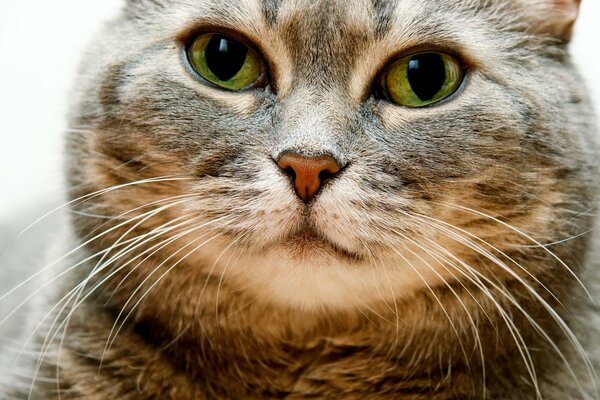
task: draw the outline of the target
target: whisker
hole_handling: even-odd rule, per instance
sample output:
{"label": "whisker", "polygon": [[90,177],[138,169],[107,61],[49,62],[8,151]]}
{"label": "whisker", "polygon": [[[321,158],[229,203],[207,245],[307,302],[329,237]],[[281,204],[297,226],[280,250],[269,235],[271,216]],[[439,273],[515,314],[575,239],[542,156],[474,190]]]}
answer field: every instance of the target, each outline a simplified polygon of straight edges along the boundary
{"label": "whisker", "polygon": [[527,239],[546,251],[549,255],[561,264],[579,284],[585,292],[589,299],[595,304],[595,300],[585,285],[575,273],[563,260],[537,240],[524,232],[511,225],[506,223],[495,217],[489,215],[477,210],[450,203],[438,203],[438,204],[457,209],[487,218],[509,229]]}
{"label": "whisker", "polygon": [[[172,207],[172,206],[180,204],[179,202],[174,202],[158,208],[143,218],[133,225],[114,242],[110,246],[93,268],[92,271],[88,276],[83,282],[82,289],[86,286],[90,278],[95,275],[95,271],[103,264],[105,257],[113,251],[121,242],[125,238],[132,232],[140,226],[155,216],[159,214],[163,211]],[[118,255],[124,251],[122,250],[116,254]],[[182,218],[183,220],[183,216],[176,219],[176,221]]]}
{"label": "whisker", "polygon": [[[218,321],[219,307],[219,298],[221,286],[223,283],[224,277],[227,270],[233,257],[233,252],[228,261],[225,265],[224,269],[220,275],[215,298],[215,315],[216,321]],[[213,271],[213,269],[218,263],[225,253],[246,236],[242,234],[233,241],[227,246],[225,248],[219,255],[215,260],[211,268],[211,272],[209,274]]]}
{"label": "whisker", "polygon": [[[574,347],[586,365],[589,374],[595,379],[596,373],[585,351],[574,334],[564,321],[539,294],[509,268],[505,264],[500,262],[499,266],[520,282],[536,299],[552,317]],[[558,347],[549,336],[522,307],[515,299],[486,278],[474,269],[470,268],[471,269],[489,283],[502,292],[507,298],[526,318],[553,348],[558,354],[579,385],[578,379],[572,371],[570,364],[566,359]],[[479,246],[455,233],[444,229],[438,229],[443,233],[461,242],[466,246],[483,255],[488,259],[491,255]],[[454,229],[461,230],[459,228],[452,226]]]}
{"label": "whisker", "polygon": [[[69,314],[58,327],[55,331],[56,332],[53,336],[51,333],[53,329],[52,327],[57,323],[57,319],[62,313],[66,307],[76,294],[82,286],[87,280],[80,283],[58,302],[42,321],[40,323],[34,332],[40,328],[44,321],[47,317],[64,300],[65,302],[61,310],[57,313],[57,317],[52,324],[52,326],[49,330],[49,332],[44,341],[44,348],[48,345],[53,341],[57,334],[60,330],[63,325],[66,331],[66,325],[70,316],[74,310],[88,298],[92,294],[92,290],[82,299],[78,302],[74,304]],[[160,227],[148,233],[142,235],[133,241],[135,245],[135,240],[143,239],[152,234],[156,231],[160,231]],[[117,257],[113,257],[111,260],[107,260],[102,268],[106,268],[106,264],[116,261]],[[172,220],[161,226],[165,226],[174,222],[173,220]],[[158,235],[164,234],[168,232],[168,230],[161,232]],[[101,268],[93,272],[98,273]],[[42,365],[38,361],[38,368]],[[28,340],[31,340],[33,334],[32,334]],[[128,251],[133,251],[133,249],[129,249]],[[43,356],[39,361],[43,360]]]}
{"label": "whisker", "polygon": [[[13,317],[16,312],[28,302],[37,296],[51,284],[65,276],[72,271],[103,253],[104,253],[105,249],[95,254],[84,259],[53,277],[47,281],[39,288],[35,290],[28,296],[7,315],[0,322],[0,326]],[[77,288],[87,283],[87,279],[75,287]],[[36,330],[42,325],[46,318],[43,318]],[[70,291],[63,299],[69,297],[73,291]],[[55,264],[66,256],[62,256],[59,260],[52,263]],[[34,278],[30,277],[25,282],[31,281]],[[56,305],[57,306],[61,304],[62,298]],[[54,306],[50,311],[51,314],[54,310]],[[25,284],[22,282],[17,288]],[[15,290],[14,288],[9,294]],[[67,302],[63,308],[66,306]],[[47,268],[42,269],[46,270]]]}
{"label": "whisker", "polygon": [[[421,260],[444,284],[456,298],[465,312],[473,330],[475,333],[481,357],[484,381],[486,376],[483,349],[478,331],[474,320],[473,319],[469,310],[464,302],[456,291],[447,281],[429,262],[425,260],[419,255],[412,250],[408,249],[411,253]],[[432,251],[421,244],[402,233],[392,229],[393,232],[407,240],[431,256],[444,268],[447,270],[446,266],[441,262],[440,262]],[[465,357],[465,362],[469,359],[462,343],[462,340],[452,321],[450,321],[459,339],[459,341]],[[423,281],[422,275],[415,270]],[[450,318],[447,312],[445,312],[446,316]],[[432,291],[431,287],[429,290]]]}
{"label": "whisker", "polygon": [[116,331],[114,330],[121,316],[134,297],[148,280],[152,277],[153,274],[177,254],[197,241],[197,239],[187,244],[162,262],[142,281],[130,296],[126,303],[123,305],[122,310],[117,317],[109,335],[108,334],[107,345],[103,354],[103,358],[113,345],[116,338],[128,319],[143,300],[158,284],[166,275],[174,269],[189,256],[213,240],[222,235],[220,232],[200,244],[186,254],[165,271],[142,295],[131,308]]}
{"label": "whisker", "polygon": [[464,271],[453,263],[448,264],[454,268],[468,280],[481,290],[484,295],[490,300],[499,313],[502,319],[505,323],[529,374],[535,389],[537,398],[541,398],[541,394],[536,371],[531,355],[521,334],[512,320],[502,306],[489,290],[488,288],[484,286],[480,279],[483,279],[494,286],[494,288],[508,298],[512,298],[512,296],[498,286],[493,284],[483,275],[460,259],[443,247],[439,246],[440,250],[459,263],[462,267],[467,269],[474,277]]}
{"label": "whisker", "polygon": [[21,236],[28,231],[35,225],[52,214],[73,204],[79,204],[113,191],[132,186],[150,183],[173,181],[178,181],[191,180],[194,178],[190,178],[171,176],[165,176],[163,177],[159,177],[146,179],[114,186],[96,191],[79,197],[61,205],[44,214],[29,225],[18,235]]}
{"label": "whisker", "polygon": [[[173,242],[186,235],[194,232],[210,224],[210,222],[201,224],[189,229],[182,233],[178,234],[174,237],[169,238],[146,250],[128,261],[117,269],[106,276],[99,282],[80,299],[73,305],[68,315],[61,323],[57,329],[55,335],[50,340],[50,341],[54,340],[55,336],[64,324],[68,323],[68,319],[72,313],[96,291],[100,287],[105,283],[110,280],[113,276],[133,262],[137,259],[143,256],[154,249],[153,247],[161,246],[165,246],[168,244]],[[114,263],[119,257],[114,257],[110,260],[106,261],[104,265],[93,273],[98,274],[101,270],[105,269],[108,263]],[[79,291],[82,282],[71,291],[73,297],[75,290]],[[145,244],[146,240],[135,246],[136,248]],[[158,236],[165,234],[166,232],[158,233]],[[136,249],[134,248],[128,250],[128,252],[134,251]],[[136,267],[141,265],[141,261]],[[157,252],[157,249],[153,254]],[[142,236],[147,236],[147,234]],[[144,260],[148,258],[147,256]]]}
{"label": "whisker", "polygon": [[[397,298],[388,270],[380,262],[380,270],[383,270],[392,296],[393,302],[393,308],[389,305],[387,301],[380,292],[379,294],[386,305],[390,310],[395,317],[395,332],[394,345],[389,351],[387,357],[388,358],[392,357],[392,352],[399,347],[398,346],[400,339],[400,316]],[[375,263],[376,259],[370,249],[365,244],[364,248],[369,255],[370,263],[372,268],[373,274],[375,269]]]}
{"label": "whisker", "polygon": [[136,212],[145,208],[151,207],[165,203],[170,203],[176,200],[183,200],[179,204],[185,204],[185,200],[192,198],[197,198],[199,194],[191,193],[192,194],[187,194],[158,199],[151,202],[140,205],[134,208],[128,210],[121,213],[116,216],[112,216],[108,221],[96,227],[89,232],[83,239],[84,240],[94,235],[94,233],[101,230],[111,222],[115,221],[120,220],[128,215]]}
{"label": "whisker", "polygon": [[[563,304],[557,296],[533,274],[513,258],[487,241],[477,236],[472,233],[441,220],[416,213],[413,217],[429,220],[429,222],[421,220],[422,222],[427,223],[441,232],[445,232],[453,229],[478,241],[489,247],[504,257],[516,266],[531,278],[539,285],[559,304],[564,308]],[[523,279],[517,275],[501,260],[496,256],[476,243],[464,238],[464,236],[456,235],[455,237],[460,237],[459,242],[484,256],[502,269],[507,271],[516,279],[524,285],[528,285]]]}
{"label": "whisker", "polygon": [[[427,281],[410,260],[403,255],[399,250],[393,249],[393,250],[418,276],[425,285],[428,290],[440,307],[440,308],[446,317],[453,331],[457,338],[462,351],[466,361],[468,358],[466,350],[463,345],[461,336],[460,335],[453,320],[444,306],[440,299],[432,288]],[[406,249],[424,263],[428,265],[428,262],[415,252],[410,249]]]}
{"label": "whisker", "polygon": [[[0,301],[2,301],[25,285],[38,277],[63,260],[72,255],[84,247],[116,230],[117,230],[130,223],[136,220],[143,218],[148,214],[155,213],[156,209],[148,212],[131,218],[111,228],[106,230],[82,243],[59,258],[46,266],[29,277],[0,297]],[[178,205],[179,201],[178,202],[161,207],[162,210]]]}
{"label": "whisker", "polygon": [[[114,256],[115,260],[112,262],[117,261],[132,252],[169,232],[173,230],[175,234],[171,237],[161,241],[149,247],[139,254],[131,258],[112,272],[108,277],[109,279],[116,274],[139,258],[143,257],[121,280],[113,290],[111,295],[107,298],[106,303],[109,303],[119,289],[137,268],[167,246],[185,236],[193,229],[192,233],[197,228],[209,225],[209,223],[203,223],[195,225],[191,227],[185,228],[186,226],[193,222],[193,220],[185,220],[185,221],[169,228],[164,232],[159,232],[151,237],[144,240],[137,244],[126,252],[121,251]],[[182,232],[176,232],[181,229],[186,229]],[[184,215],[182,218],[186,218]]]}
{"label": "whisker", "polygon": [[596,230],[592,228],[585,231],[579,234],[560,240],[540,245],[522,245],[517,247],[526,248],[531,248],[550,247],[558,245],[563,244],[570,241],[575,240],[584,236],[588,235]]}

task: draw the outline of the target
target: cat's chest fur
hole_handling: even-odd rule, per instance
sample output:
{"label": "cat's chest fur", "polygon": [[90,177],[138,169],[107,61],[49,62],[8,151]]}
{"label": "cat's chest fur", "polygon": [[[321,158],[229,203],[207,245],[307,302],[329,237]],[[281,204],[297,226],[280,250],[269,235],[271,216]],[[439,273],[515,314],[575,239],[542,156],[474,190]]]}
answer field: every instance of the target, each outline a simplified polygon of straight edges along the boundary
{"label": "cat's chest fur", "polygon": [[[218,290],[228,300],[218,306],[213,302],[191,305],[195,318],[180,318],[157,306],[148,312],[154,317],[141,319],[115,331],[117,310],[97,314],[94,304],[81,306],[70,318],[70,337],[66,342],[54,345],[49,350],[49,363],[42,367],[40,376],[52,376],[59,369],[62,399],[104,399],[108,396],[124,399],[326,399],[463,399],[470,398],[513,399],[521,395],[532,396],[533,382],[527,378],[527,369],[513,363],[521,356],[519,348],[505,338],[511,335],[511,330],[493,322],[497,317],[490,308],[472,313],[476,326],[456,326],[450,321],[468,302],[468,287],[426,293],[379,309],[365,309],[358,313],[321,314],[312,312],[300,313],[265,304],[255,305],[251,298],[240,296],[216,282],[210,282],[204,290],[214,299]],[[546,399],[568,398],[579,391],[577,385],[566,376],[554,373],[560,362],[540,340],[537,332],[519,333],[525,345],[536,349],[531,354],[538,367],[537,384]],[[41,380],[36,383],[34,399],[44,399],[55,390],[55,383],[48,384]],[[574,357],[572,366],[580,374],[586,370]],[[528,314],[533,318],[544,312],[531,307]],[[445,304],[444,312],[436,305],[439,300]],[[569,343],[556,342],[564,351]],[[513,381],[514,374],[521,375],[522,381]],[[61,345],[60,359],[55,358]],[[597,333],[589,332],[591,341]],[[514,324],[522,323],[515,317]]]}
{"label": "cat's chest fur", "polygon": [[[72,391],[75,398],[95,398],[93,393],[113,393],[123,399],[256,399],[279,398],[298,399],[321,398],[346,398],[351,399],[372,398],[425,399],[433,397],[443,399],[477,397],[481,389],[481,367],[478,362],[478,354],[465,354],[464,346],[473,346],[465,336],[461,345],[440,334],[439,327],[424,327],[419,332],[389,323],[373,323],[378,315],[371,314],[369,319],[353,316],[334,327],[319,322],[303,334],[291,331],[275,318],[285,319],[284,315],[266,307],[262,311],[273,315],[266,318],[255,316],[253,326],[225,322],[216,326],[182,326],[176,338],[165,334],[163,324],[143,322],[125,331],[106,349],[104,334],[112,329],[113,319],[98,317],[91,324],[87,313],[80,320],[74,314],[72,327],[80,336],[62,349],[61,378],[66,400]],[[50,364],[46,370],[50,374],[56,367]],[[38,384],[44,394],[44,384]]]}

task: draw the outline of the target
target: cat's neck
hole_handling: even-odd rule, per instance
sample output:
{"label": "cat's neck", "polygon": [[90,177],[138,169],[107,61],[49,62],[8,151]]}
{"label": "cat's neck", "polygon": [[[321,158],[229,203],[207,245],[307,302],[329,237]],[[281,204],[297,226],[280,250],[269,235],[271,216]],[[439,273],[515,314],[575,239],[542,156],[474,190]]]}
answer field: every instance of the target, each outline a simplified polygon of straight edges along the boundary
{"label": "cat's neck", "polygon": [[[106,310],[105,315],[98,315],[98,304],[78,310],[71,321],[69,343],[64,343],[61,378],[68,387],[82,377],[82,361],[93,367],[88,372],[100,377],[98,384],[115,386],[110,389],[119,393],[139,392],[146,398],[200,399],[212,392],[216,398],[271,398],[288,396],[334,398],[344,392],[398,396],[413,394],[415,398],[429,398],[434,394],[444,398],[478,398],[485,378],[488,388],[493,380],[504,381],[507,371],[494,371],[494,365],[504,365],[501,360],[522,358],[516,345],[498,341],[511,335],[503,326],[489,322],[499,318],[478,299],[455,295],[461,288],[424,293],[402,303],[384,304],[359,311],[326,314],[280,308],[254,301],[227,289],[208,284],[206,290],[219,290],[221,299],[228,299],[222,304],[187,305],[189,319],[174,318],[168,307],[139,311],[115,336],[115,320],[120,310]],[[531,330],[519,333],[525,345],[533,347],[539,336]],[[537,361],[545,356],[543,350],[526,354]],[[471,313],[472,322],[463,325],[465,308]],[[522,372],[509,371],[511,376],[527,376],[526,366]],[[178,299],[166,299],[162,304],[172,306]],[[551,360],[547,360],[537,365],[552,365]],[[215,293],[208,293],[207,298],[216,299]],[[444,304],[443,308],[436,306],[438,300]],[[91,323],[89,315],[97,315]],[[485,358],[485,371],[481,362]]]}

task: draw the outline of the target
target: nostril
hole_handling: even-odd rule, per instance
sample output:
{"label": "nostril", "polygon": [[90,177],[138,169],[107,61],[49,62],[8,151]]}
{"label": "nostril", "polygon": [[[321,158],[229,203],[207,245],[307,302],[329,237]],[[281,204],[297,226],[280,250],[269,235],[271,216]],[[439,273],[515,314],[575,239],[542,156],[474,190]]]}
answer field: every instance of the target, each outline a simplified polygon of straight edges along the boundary
{"label": "nostril", "polygon": [[323,183],[332,178],[336,175],[335,174],[328,170],[324,170],[319,173],[319,180]]}
{"label": "nostril", "polygon": [[292,167],[291,166],[284,169],[284,173],[291,177],[293,181],[294,180],[296,179],[296,173]]}

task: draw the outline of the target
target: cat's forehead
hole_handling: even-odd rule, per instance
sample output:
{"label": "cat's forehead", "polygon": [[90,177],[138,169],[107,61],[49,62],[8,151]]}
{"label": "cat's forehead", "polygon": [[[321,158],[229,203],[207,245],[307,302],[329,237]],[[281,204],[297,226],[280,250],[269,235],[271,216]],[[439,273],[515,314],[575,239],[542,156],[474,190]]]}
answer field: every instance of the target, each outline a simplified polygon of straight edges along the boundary
{"label": "cat's forehead", "polygon": [[314,21],[314,17],[319,17],[319,20],[337,19],[347,17],[367,23],[383,23],[390,20],[390,16],[395,13],[399,3],[413,2],[414,0],[274,0],[168,0],[164,4],[175,6],[183,4],[190,10],[195,8],[199,14],[218,16],[222,18],[255,19],[261,20],[272,26],[288,23],[291,18],[297,18],[303,16],[304,21]]}
{"label": "cat's forehead", "polygon": [[264,19],[270,26],[281,27],[295,23],[321,26],[326,25],[337,24],[338,29],[351,24],[355,28],[380,32],[388,30],[398,9],[398,0],[353,0],[347,1],[331,0],[259,0]]}
{"label": "cat's forehead", "polygon": [[450,17],[455,12],[460,15],[460,8],[480,7],[480,1],[432,0],[427,1],[415,0],[163,0],[166,12],[175,11],[186,20],[200,20],[204,22],[228,26],[232,28],[248,30],[258,35],[267,33],[291,33],[298,30],[314,36],[332,31],[340,32],[347,31],[361,32],[365,36],[381,37],[387,33],[404,29],[417,19],[425,18],[433,20],[438,16]]}

